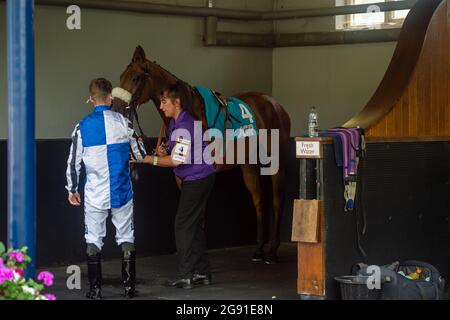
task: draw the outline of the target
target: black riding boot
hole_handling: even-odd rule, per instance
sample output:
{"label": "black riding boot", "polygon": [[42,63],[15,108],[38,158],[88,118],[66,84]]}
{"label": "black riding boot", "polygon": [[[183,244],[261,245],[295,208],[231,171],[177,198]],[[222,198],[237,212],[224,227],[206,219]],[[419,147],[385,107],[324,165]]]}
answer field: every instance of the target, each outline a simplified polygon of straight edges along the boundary
{"label": "black riding boot", "polygon": [[90,288],[89,292],[86,295],[87,298],[97,300],[102,299],[101,290],[102,277],[101,260],[101,255],[102,254],[98,253],[94,255],[87,255],[88,275],[89,282]]}
{"label": "black riding boot", "polygon": [[136,262],[136,258],[135,251],[123,251],[122,262],[122,280],[124,287],[124,296],[127,298],[132,298],[135,296],[136,266],[135,268]]}

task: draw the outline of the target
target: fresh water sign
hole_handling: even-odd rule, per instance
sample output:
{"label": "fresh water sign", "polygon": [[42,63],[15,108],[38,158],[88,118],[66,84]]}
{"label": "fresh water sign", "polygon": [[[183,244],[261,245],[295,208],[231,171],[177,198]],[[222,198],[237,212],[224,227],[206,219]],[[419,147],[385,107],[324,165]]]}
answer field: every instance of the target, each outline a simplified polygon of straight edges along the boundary
{"label": "fresh water sign", "polygon": [[296,154],[297,158],[320,158],[322,157],[321,146],[321,142],[319,141],[303,140],[297,140],[296,143]]}

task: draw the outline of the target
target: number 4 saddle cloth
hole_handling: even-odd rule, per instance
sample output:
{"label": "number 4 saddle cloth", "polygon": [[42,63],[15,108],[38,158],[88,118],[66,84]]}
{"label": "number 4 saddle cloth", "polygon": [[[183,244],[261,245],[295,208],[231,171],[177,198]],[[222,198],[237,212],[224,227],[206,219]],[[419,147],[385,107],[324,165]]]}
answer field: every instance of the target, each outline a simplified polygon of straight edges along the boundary
{"label": "number 4 saddle cloth", "polygon": [[[225,135],[225,129],[234,129],[234,138],[240,138],[258,135],[258,130],[253,110],[243,101],[234,97],[230,97],[225,99],[219,98],[219,95],[207,87],[199,86],[195,86],[194,89],[198,91],[202,98],[204,103],[204,110],[207,123],[209,129],[218,129],[221,133],[223,138]],[[210,137],[217,137],[217,133],[211,132]]]}

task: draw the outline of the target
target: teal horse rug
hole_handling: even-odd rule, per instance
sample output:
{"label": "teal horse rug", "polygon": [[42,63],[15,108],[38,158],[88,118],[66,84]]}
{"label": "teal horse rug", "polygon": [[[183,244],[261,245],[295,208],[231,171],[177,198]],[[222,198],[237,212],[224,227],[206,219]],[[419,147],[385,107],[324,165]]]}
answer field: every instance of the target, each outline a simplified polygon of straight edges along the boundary
{"label": "teal horse rug", "polygon": [[[226,99],[227,103],[224,107],[214,92],[209,88],[201,86],[195,86],[194,88],[198,91],[202,98],[205,106],[204,110],[208,129],[216,129],[220,131],[223,138],[226,129],[234,129],[234,136],[236,139],[258,135],[258,129],[256,124],[255,115],[253,111],[246,103],[239,99],[232,97]],[[210,134],[211,138],[216,137],[216,133],[212,132]]]}

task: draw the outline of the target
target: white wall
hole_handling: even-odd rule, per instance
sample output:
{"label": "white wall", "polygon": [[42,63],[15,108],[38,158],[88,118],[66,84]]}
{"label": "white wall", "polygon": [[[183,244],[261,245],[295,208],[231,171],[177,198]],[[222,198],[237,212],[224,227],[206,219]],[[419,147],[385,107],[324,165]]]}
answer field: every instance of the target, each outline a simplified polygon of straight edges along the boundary
{"label": "white wall", "polygon": [[[315,105],[319,112],[320,128],[339,126],[364,107],[384,75],[396,44],[386,43],[267,49],[202,47],[203,18],[196,18],[113,12],[86,9],[82,11],[82,31],[68,31],[64,25],[67,17],[64,7],[36,6],[36,46],[37,138],[68,138],[76,122],[90,111],[90,106],[84,103],[87,96],[87,87],[91,78],[102,76],[111,79],[114,85],[118,85],[119,75],[129,62],[135,46],[141,44],[146,51],[149,59],[155,60],[181,78],[193,84],[207,85],[228,95],[241,91],[256,90],[272,94],[288,111],[292,120],[292,136],[306,133],[307,114],[311,106]],[[222,21],[218,24],[220,30],[263,33],[273,30],[277,32],[329,31],[334,28],[334,17],[308,19],[286,20],[273,23]],[[246,10],[270,10],[274,8],[281,10],[311,7],[324,7],[333,5],[334,0],[215,0],[215,6]],[[0,140],[7,137],[5,4],[0,1]],[[157,136],[160,120],[153,106],[149,104],[141,109],[141,119],[146,135]],[[195,6],[204,5],[205,0],[140,0],[151,2]]]}
{"label": "white wall", "polygon": [[364,107],[376,89],[385,73],[396,43],[379,43],[373,44],[349,45],[275,49],[273,55],[273,95],[287,110],[291,117],[292,127],[291,136],[306,134],[307,130],[307,116],[312,105],[317,107],[319,117],[319,125],[321,129],[325,129],[342,125]]}
{"label": "white wall", "polygon": [[[111,80],[114,85],[118,85],[119,76],[131,59],[135,47],[140,44],[146,50],[148,58],[156,61],[189,83],[206,85],[228,95],[241,91],[256,90],[271,94],[272,78],[272,53],[271,49],[207,48],[202,46],[204,22],[203,18],[194,18],[82,9],[82,31],[69,31],[66,27],[67,14],[64,7],[37,6],[35,14],[36,44],[36,137],[41,139],[46,138],[69,138],[75,123],[92,110],[85,102],[88,95],[88,83],[93,78],[102,76]],[[7,109],[5,3],[0,3],[0,139],[7,138]],[[157,136],[160,124],[160,119],[151,103],[141,108],[141,119],[146,135]],[[254,10],[257,4],[256,0],[228,2],[228,6],[234,4]],[[262,10],[270,10],[271,0],[259,2],[270,5]],[[165,1],[170,4],[186,1]],[[188,2],[196,5],[199,0]],[[259,26],[251,26],[248,28],[262,28]]]}
{"label": "white wall", "polygon": [[[273,75],[272,94],[287,110],[291,117],[292,123],[291,136],[306,134],[307,130],[307,116],[312,105],[317,107],[319,115],[319,125],[321,129],[340,126],[363,108],[375,91],[386,71],[396,45],[396,42],[382,43],[324,46],[285,48],[278,48],[273,50]],[[330,31],[334,31],[335,25],[335,17],[322,17],[320,18],[277,21],[274,27],[277,32],[284,33]],[[276,8],[281,10],[320,7],[327,7],[335,5],[335,0],[274,0]]]}

